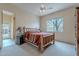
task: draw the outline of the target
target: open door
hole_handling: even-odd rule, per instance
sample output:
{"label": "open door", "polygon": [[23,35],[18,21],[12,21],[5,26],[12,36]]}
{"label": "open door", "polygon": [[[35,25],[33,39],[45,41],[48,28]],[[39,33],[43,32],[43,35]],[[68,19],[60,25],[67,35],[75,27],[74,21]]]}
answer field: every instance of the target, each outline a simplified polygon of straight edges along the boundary
{"label": "open door", "polygon": [[76,42],[77,40],[77,54],[79,57],[79,7],[77,7],[76,10],[77,21],[76,28],[77,28],[76,32],[77,36],[76,35],[77,39]]}
{"label": "open door", "polygon": [[2,47],[2,12],[0,10],[0,50]]}

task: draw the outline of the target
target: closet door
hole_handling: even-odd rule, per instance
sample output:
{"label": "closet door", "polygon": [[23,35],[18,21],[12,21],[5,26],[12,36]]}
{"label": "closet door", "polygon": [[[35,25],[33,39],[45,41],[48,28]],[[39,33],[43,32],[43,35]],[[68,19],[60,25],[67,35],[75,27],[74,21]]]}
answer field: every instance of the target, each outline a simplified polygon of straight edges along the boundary
{"label": "closet door", "polygon": [[2,47],[2,14],[0,10],[0,50]]}
{"label": "closet door", "polygon": [[77,54],[79,57],[79,7],[76,8],[76,9],[77,21]]}

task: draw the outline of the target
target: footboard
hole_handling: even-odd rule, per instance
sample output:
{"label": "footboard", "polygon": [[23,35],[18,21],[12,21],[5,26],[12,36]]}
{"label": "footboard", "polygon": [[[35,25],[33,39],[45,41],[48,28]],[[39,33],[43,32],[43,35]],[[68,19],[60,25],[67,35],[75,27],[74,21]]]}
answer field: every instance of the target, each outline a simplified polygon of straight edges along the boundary
{"label": "footboard", "polygon": [[45,49],[43,48],[50,44],[53,43],[54,45],[55,40],[54,36],[55,37],[54,33],[53,35],[48,35],[50,36],[43,37],[43,35],[41,35],[40,40],[41,41],[40,48],[41,52]]}
{"label": "footboard", "polygon": [[44,47],[51,43],[54,43],[54,35],[50,35],[52,36],[43,37],[43,47]]}

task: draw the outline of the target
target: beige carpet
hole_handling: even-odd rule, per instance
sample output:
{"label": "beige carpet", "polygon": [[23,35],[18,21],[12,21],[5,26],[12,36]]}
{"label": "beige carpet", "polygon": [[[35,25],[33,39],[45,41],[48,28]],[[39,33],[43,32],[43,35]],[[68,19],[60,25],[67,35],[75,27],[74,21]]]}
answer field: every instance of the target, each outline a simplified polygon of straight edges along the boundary
{"label": "beige carpet", "polygon": [[[0,51],[0,56],[75,56],[76,54],[75,46],[74,45],[70,45],[62,42],[58,42],[56,41],[54,45],[50,45],[48,48],[47,47],[43,53],[40,53],[35,47],[31,45],[26,43],[22,45],[17,45],[14,43],[13,45],[13,41],[9,40],[8,40],[8,44],[10,41],[10,44],[6,45],[7,43],[5,43],[4,42],[3,47]],[[11,42],[12,42],[12,43],[11,44]]]}

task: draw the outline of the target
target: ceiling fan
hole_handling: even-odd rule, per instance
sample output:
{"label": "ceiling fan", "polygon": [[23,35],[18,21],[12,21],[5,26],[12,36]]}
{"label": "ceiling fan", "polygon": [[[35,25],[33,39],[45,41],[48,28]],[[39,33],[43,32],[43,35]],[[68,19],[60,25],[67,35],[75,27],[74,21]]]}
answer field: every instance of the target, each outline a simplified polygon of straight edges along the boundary
{"label": "ceiling fan", "polygon": [[49,8],[44,5],[44,3],[42,3],[40,9],[40,13],[44,13],[45,11],[53,9],[54,8],[50,7]]}

